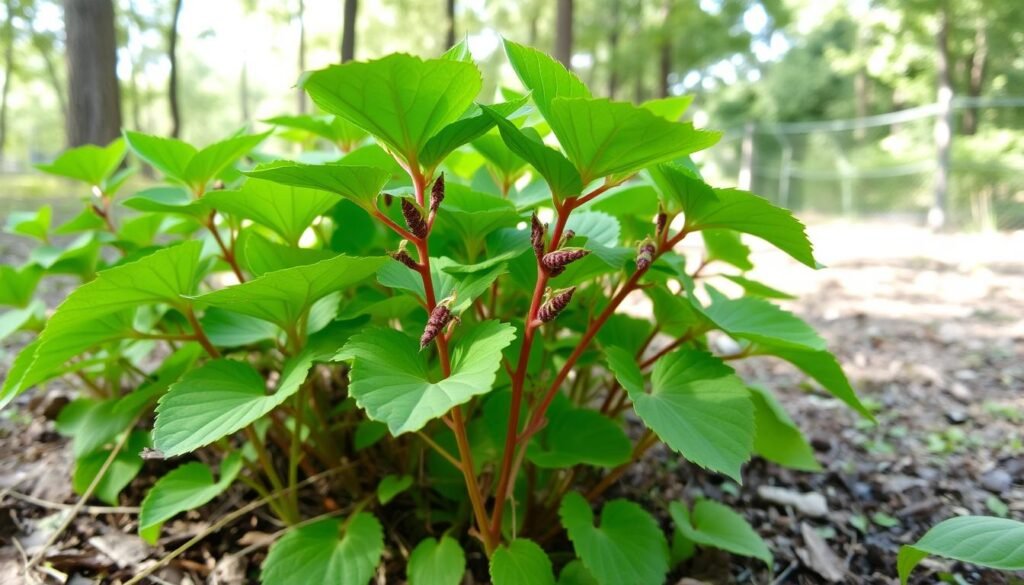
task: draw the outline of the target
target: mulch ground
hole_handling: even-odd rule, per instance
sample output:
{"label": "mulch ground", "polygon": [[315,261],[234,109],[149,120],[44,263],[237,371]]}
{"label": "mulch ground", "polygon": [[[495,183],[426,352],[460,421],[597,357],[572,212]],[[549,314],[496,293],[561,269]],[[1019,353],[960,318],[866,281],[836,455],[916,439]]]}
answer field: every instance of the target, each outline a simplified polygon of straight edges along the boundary
{"label": "mulch ground", "polygon": [[[894,583],[898,546],[915,540],[938,521],[960,514],[1003,515],[1024,521],[1024,235],[936,235],[914,228],[872,224],[826,224],[811,229],[820,260],[830,267],[817,273],[794,265],[776,253],[757,248],[757,278],[802,297],[789,307],[818,328],[846,368],[863,400],[875,411],[879,424],[871,426],[781,362],[760,357],[737,365],[745,378],[773,389],[810,440],[825,471],[818,473],[792,472],[756,459],[745,468],[743,485],[701,471],[656,448],[607,495],[640,499],[651,509],[663,509],[669,500],[707,496],[737,507],[767,541],[776,557],[773,572],[759,562],[703,550],[671,575],[670,583]],[[67,441],[54,432],[52,419],[70,391],[57,385],[44,396],[26,395],[0,415],[0,584],[26,582],[20,568],[46,540],[75,499],[69,485],[72,461]],[[134,536],[135,516],[131,507],[112,510],[98,506],[84,510],[47,555],[50,582],[91,583],[97,574],[114,583],[193,536],[250,496],[239,490],[170,525],[158,549],[150,549]],[[156,575],[162,583],[244,583],[264,556],[268,536],[281,528],[259,510],[211,536]],[[912,581],[993,584],[1019,582],[1024,578],[940,560],[927,560]],[[121,499],[132,506],[168,464],[153,460]],[[20,261],[24,253],[12,239],[0,239],[0,262]],[[24,337],[4,341],[1,373]],[[67,292],[67,283],[56,282],[46,294],[54,302]]]}

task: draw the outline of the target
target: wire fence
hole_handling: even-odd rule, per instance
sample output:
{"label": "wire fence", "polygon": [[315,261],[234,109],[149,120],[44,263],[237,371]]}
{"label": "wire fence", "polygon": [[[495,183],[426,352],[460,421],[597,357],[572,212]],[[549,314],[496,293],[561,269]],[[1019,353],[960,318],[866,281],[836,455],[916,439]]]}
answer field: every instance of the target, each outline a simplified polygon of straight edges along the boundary
{"label": "wire fence", "polygon": [[[934,137],[935,124],[943,109],[938,103],[875,116],[822,122],[752,123],[730,130],[716,148],[710,150],[704,164],[712,178],[727,184],[737,183],[797,212],[837,215],[847,218],[889,216],[922,223],[933,204],[939,166]],[[1024,229],[1024,98],[955,98],[952,104],[954,112],[949,194],[946,215],[953,226],[982,229]]]}

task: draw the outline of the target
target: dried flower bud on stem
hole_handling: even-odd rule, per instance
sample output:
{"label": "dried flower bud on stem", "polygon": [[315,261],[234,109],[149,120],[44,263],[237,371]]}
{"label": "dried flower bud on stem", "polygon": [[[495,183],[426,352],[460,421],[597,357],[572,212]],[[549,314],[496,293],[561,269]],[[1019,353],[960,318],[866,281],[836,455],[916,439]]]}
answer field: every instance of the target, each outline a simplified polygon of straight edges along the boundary
{"label": "dried flower bud on stem", "polygon": [[538,311],[537,316],[538,320],[545,323],[553,320],[563,311],[570,301],[577,287],[570,287],[572,288],[563,289],[556,291],[544,302]]}
{"label": "dried flower bud on stem", "polygon": [[403,215],[407,226],[412,234],[418,238],[423,239],[427,237],[429,230],[426,222],[419,207],[407,198],[402,198],[401,203]]}
{"label": "dried flower bud on stem", "polygon": [[656,217],[656,237],[661,238],[665,232],[667,228],[667,215],[663,209],[659,207],[659,212]]}
{"label": "dried flower bud on stem", "polygon": [[656,249],[653,242],[649,238],[640,242],[638,249],[638,253],[635,262],[638,271],[643,271],[648,269],[652,263],[656,252]]}
{"label": "dried flower bud on stem", "polygon": [[544,255],[541,260],[542,266],[546,269],[550,276],[556,276],[562,273],[569,264],[586,256],[590,253],[589,250],[578,248],[572,249],[562,249],[551,252]]}
{"label": "dried flower bud on stem", "polygon": [[531,243],[538,261],[544,256],[545,250],[545,244],[544,239],[545,231],[545,227],[540,221],[535,212],[531,218]]}
{"label": "dried flower bud on stem", "polygon": [[450,310],[447,301],[443,301],[437,304],[431,312],[420,340],[420,350],[426,348],[444,329],[453,320],[454,316]]}
{"label": "dried flower bud on stem", "polygon": [[445,196],[445,180],[444,173],[441,174],[432,186],[429,207],[430,212],[433,213],[437,211]]}
{"label": "dried flower bud on stem", "polygon": [[413,270],[419,271],[420,268],[417,262],[410,256],[406,250],[401,249],[397,251],[388,253],[392,258]]}
{"label": "dried flower bud on stem", "polygon": [[567,229],[564,233],[563,237],[559,245],[559,247],[565,246],[575,235],[575,231],[571,229]]}

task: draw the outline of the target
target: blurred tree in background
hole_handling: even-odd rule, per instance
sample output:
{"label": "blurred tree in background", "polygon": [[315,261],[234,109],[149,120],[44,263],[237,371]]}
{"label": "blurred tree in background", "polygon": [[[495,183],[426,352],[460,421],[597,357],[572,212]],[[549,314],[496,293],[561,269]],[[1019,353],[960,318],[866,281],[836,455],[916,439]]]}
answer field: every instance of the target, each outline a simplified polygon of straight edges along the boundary
{"label": "blurred tree in background", "polygon": [[[785,148],[794,161],[817,154],[817,142],[835,143],[837,165],[855,165],[893,157],[881,141],[914,134],[906,152],[937,163],[917,185],[900,185],[901,191],[923,191],[925,182],[934,207],[939,201],[943,156],[953,161],[945,169],[978,168],[980,156],[1000,158],[1018,146],[1023,109],[1012,101],[1024,86],[1024,20],[1017,0],[520,0],[217,0],[3,0],[0,30],[3,82],[0,94],[0,154],[6,171],[24,171],[33,162],[50,159],[63,146],[85,140],[104,141],[119,126],[174,135],[199,143],[275,115],[308,112],[312,106],[292,88],[301,71],[355,58],[369,59],[395,50],[436,56],[465,36],[488,80],[513,79],[498,49],[500,35],[541,48],[563,60],[595,90],[615,99],[639,101],[667,95],[696,94],[697,121],[728,130],[734,139],[754,121],[761,136],[778,133],[773,124],[870,116],[919,107],[944,107],[912,130],[898,124],[862,125],[841,136],[772,139],[783,146],[755,149],[762,164],[781,164]],[[974,192],[1007,172],[1003,169],[945,180]],[[770,175],[753,186],[783,193],[798,205],[809,188],[792,188]],[[113,41],[109,27],[85,26],[83,7],[113,9]],[[998,200],[1016,197],[1016,187],[992,192]],[[485,88],[484,100],[498,91],[500,80]],[[104,108],[83,109],[90,95]],[[723,160],[723,173],[736,171]],[[117,71],[101,80],[100,71]],[[105,126],[103,133],[86,126]]]}

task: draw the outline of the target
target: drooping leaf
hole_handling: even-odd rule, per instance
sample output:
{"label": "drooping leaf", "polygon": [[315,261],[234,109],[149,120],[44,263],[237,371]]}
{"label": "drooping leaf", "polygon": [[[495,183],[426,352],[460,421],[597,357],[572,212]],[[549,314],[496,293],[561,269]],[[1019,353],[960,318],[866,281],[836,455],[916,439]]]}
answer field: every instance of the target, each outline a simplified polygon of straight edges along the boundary
{"label": "drooping leaf", "polygon": [[750,458],[754,435],[754,413],[748,390],[725,363],[705,352],[694,350],[675,351],[661,358],[655,365],[652,376],[650,393],[645,392],[643,377],[633,355],[616,347],[605,348],[609,366],[628,394],[638,415],[666,444],[696,464],[728,475],[737,481],[741,481],[740,466]]}
{"label": "drooping leaf", "polygon": [[529,137],[521,130],[498,113],[485,106],[483,110],[493,117],[504,142],[513,153],[526,161],[543,176],[556,199],[562,199],[580,194],[584,186],[578,171],[566,157],[556,150],[540,142]]}
{"label": "drooping leaf", "polygon": [[311,264],[269,272],[247,282],[195,297],[196,306],[217,307],[268,321],[287,329],[297,323],[305,312],[318,300],[332,293],[353,285],[372,275],[386,261],[387,257],[371,257],[363,258],[340,255],[334,258]]}
{"label": "drooping leaf", "polygon": [[708,261],[723,261],[745,271],[753,269],[753,265],[749,258],[751,251],[749,247],[743,243],[740,234],[734,230],[716,229],[705,229],[700,232],[704,242]]}
{"label": "drooping leaf", "polygon": [[422,540],[412,552],[409,558],[407,570],[410,585],[459,585],[466,570],[466,559],[462,548],[456,540],[446,535],[441,537],[440,541],[429,537]]}
{"label": "drooping leaf", "polygon": [[780,347],[773,345],[765,345],[759,351],[769,355],[773,355],[791,363],[807,375],[816,381],[829,392],[869,420],[874,421],[874,415],[860,401],[835,356],[827,351],[804,351]]}
{"label": "drooping leaf", "polygon": [[755,409],[755,426],[754,451],[767,460],[795,469],[810,471],[820,471],[821,467],[815,458],[813,449],[808,443],[801,432],[772,393],[765,389],[755,386],[750,388],[751,396]]}
{"label": "drooping leaf", "polygon": [[627,175],[651,165],[683,156],[709,147],[719,140],[721,133],[697,130],[689,123],[671,122],[647,109],[624,102],[615,102],[605,99],[571,98],[554,98],[546,117],[564,150],[579,172],[583,183],[611,175]]}
{"label": "drooping leaf", "polygon": [[123,139],[119,138],[112,141],[105,147],[94,145],[85,145],[67,150],[51,163],[35,165],[38,169],[48,173],[81,181],[91,186],[103,187],[105,182],[110,175],[114,173],[124,158],[126,147]]}
{"label": "drooping leaf", "polygon": [[163,523],[180,513],[200,507],[224,492],[234,481],[242,467],[242,460],[238,451],[228,455],[221,463],[219,477],[216,481],[209,467],[201,462],[190,462],[175,468],[159,479],[148,492],[141,505],[138,530],[141,537],[153,545],[159,536]]}
{"label": "drooping leaf", "polygon": [[552,101],[557,97],[572,98],[589,98],[591,94],[582,81],[552,57],[538,50],[512,42],[506,39],[503,44],[510,63],[523,84],[531,93],[531,98],[545,118],[549,119]]}
{"label": "drooping leaf", "polygon": [[901,584],[906,585],[912,570],[928,555],[942,556],[964,562],[1002,570],[1017,571],[1024,570],[1024,523],[1004,518],[977,516],[966,516],[948,519],[933,527],[917,543],[901,546],[897,563]]}
{"label": "drooping leaf", "polygon": [[391,177],[391,173],[380,168],[339,164],[309,165],[279,161],[268,165],[263,165],[244,174],[257,179],[261,179],[295,187],[302,187],[330,192],[352,201],[365,209],[372,210],[376,209],[375,201]]}
{"label": "drooping leaf", "polygon": [[790,300],[797,297],[790,294],[771,287],[760,282],[736,275],[724,275],[722,276],[743,288],[746,294],[759,297],[774,299]]}
{"label": "drooping leaf", "polygon": [[514,330],[511,326],[494,321],[486,321],[475,326],[457,341],[451,351],[451,376],[443,378],[431,373],[415,339],[401,332],[389,329],[372,329],[354,336],[334,359],[352,361],[350,393],[371,419],[386,423],[392,435],[419,430],[430,420],[441,417],[452,408],[464,403],[473,397],[490,391],[500,364],[502,350],[513,340]]}
{"label": "drooping leaf", "polygon": [[313,584],[352,585],[367,585],[380,561],[384,546],[383,531],[379,521],[369,513],[359,512],[344,521],[337,519],[326,519],[292,530],[271,547],[262,568],[260,578],[262,585],[304,585]]}
{"label": "drooping leaf", "polygon": [[212,191],[204,197],[205,202],[212,207],[237,217],[248,219],[272,229],[291,245],[296,245],[305,230],[311,226],[315,218],[325,213],[339,201],[336,195],[320,190],[294,187],[257,179],[250,179],[244,183],[239,190],[222,190]]}
{"label": "drooping leaf", "polygon": [[677,529],[688,539],[698,544],[723,550],[739,555],[760,559],[771,568],[773,557],[765,542],[742,516],[726,506],[710,500],[701,499],[696,502],[691,513],[683,503],[671,502],[669,506],[670,514]]}
{"label": "drooping leaf", "polygon": [[564,498],[559,509],[559,514],[578,557],[601,585],[659,585],[663,583],[668,572],[668,545],[655,519],[635,503],[620,499],[604,504],[599,523],[595,525],[593,513],[588,502],[578,492],[572,492]]}
{"label": "drooping leaf", "polygon": [[365,129],[393,150],[409,164],[415,164],[420,151],[431,137],[456,120],[469,108],[482,87],[482,79],[475,65],[467,62],[441,59],[425,60],[405,54],[393,54],[381,59],[367,62],[351,62],[326,68],[307,75],[301,84],[316,104],[324,110],[342,117]]}
{"label": "drooping leaf", "polygon": [[721,329],[733,337],[770,345],[787,349],[822,351],[826,350],[825,341],[807,323],[790,313],[763,299],[752,297],[744,297],[730,299],[720,294],[712,293],[712,304],[702,309],[703,314]]}
{"label": "drooping leaf", "polygon": [[547,555],[540,546],[528,539],[519,538],[506,545],[500,545],[491,558],[490,565],[490,575],[494,585],[554,585],[555,581],[551,562]]}

